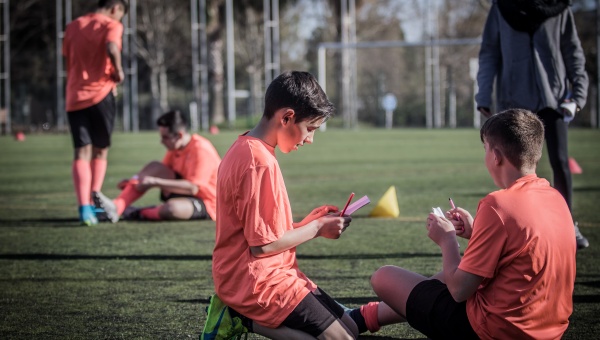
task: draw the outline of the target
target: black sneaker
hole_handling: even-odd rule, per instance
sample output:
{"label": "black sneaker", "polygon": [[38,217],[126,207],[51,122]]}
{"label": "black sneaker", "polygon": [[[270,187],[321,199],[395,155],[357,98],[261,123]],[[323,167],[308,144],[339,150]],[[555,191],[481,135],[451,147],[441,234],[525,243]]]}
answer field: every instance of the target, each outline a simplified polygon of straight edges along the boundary
{"label": "black sneaker", "polygon": [[133,221],[137,221],[142,220],[140,213],[143,208],[134,207],[132,206],[128,206],[124,211],[121,217],[122,220]]}
{"label": "black sneaker", "polygon": [[578,227],[578,222],[575,222],[574,225],[576,239],[577,247],[578,250],[583,249],[589,247],[589,242],[586,237],[583,236]]}

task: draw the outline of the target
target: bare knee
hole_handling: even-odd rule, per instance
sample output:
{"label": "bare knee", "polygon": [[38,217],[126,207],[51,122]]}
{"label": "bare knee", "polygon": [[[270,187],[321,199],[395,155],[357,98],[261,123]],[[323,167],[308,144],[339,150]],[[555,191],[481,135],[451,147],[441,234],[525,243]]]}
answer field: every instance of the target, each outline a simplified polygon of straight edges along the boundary
{"label": "bare knee", "polygon": [[172,200],[167,201],[160,209],[160,214],[161,218],[165,219],[174,220],[186,220],[190,219],[193,214],[193,206],[189,200]]}
{"label": "bare knee", "polygon": [[371,285],[374,291],[376,292],[382,288],[383,284],[388,283],[389,283],[391,272],[397,267],[389,265],[388,265],[381,267],[372,274],[370,281]]}
{"label": "bare knee", "polygon": [[92,147],[92,158],[95,159],[99,159],[106,160],[107,158],[109,148],[108,147],[104,148]]}
{"label": "bare knee", "polygon": [[175,172],[171,169],[162,163],[158,161],[152,161],[147,164],[138,172],[138,176],[141,178],[145,176],[149,176],[161,178],[166,179],[175,179],[176,177]]}
{"label": "bare knee", "polygon": [[351,331],[347,329],[345,325],[344,326],[340,320],[337,320],[329,326],[324,332],[317,337],[318,339],[347,340],[354,340],[355,338]]}
{"label": "bare knee", "polygon": [[76,148],[74,150],[74,160],[81,160],[90,161],[92,157],[92,146],[89,144],[82,147]]}

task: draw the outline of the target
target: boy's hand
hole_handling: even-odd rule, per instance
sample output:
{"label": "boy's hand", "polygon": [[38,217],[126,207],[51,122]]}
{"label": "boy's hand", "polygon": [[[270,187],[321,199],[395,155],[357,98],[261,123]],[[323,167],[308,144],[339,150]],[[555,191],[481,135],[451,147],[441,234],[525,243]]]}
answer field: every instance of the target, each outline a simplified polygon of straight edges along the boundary
{"label": "boy's hand", "polygon": [[140,178],[138,184],[137,182],[136,188],[137,190],[142,192],[147,190],[158,185],[157,181],[159,179],[158,178],[151,176],[144,176]]}
{"label": "boy's hand", "polygon": [[339,211],[338,207],[337,206],[329,205],[326,205],[319,207],[312,210],[312,212],[307,215],[302,221],[298,223],[297,227],[303,226],[330,213]]}
{"label": "boy's hand", "polygon": [[477,110],[483,115],[487,118],[488,118],[492,115],[491,112],[490,108],[484,107],[477,107]]}
{"label": "boy's hand", "polygon": [[319,236],[331,239],[338,239],[345,230],[349,225],[352,219],[350,216],[345,216],[341,217],[333,215],[327,215],[318,219],[318,227],[317,238]]}
{"label": "boy's hand", "polygon": [[427,219],[427,225],[428,235],[434,242],[440,246],[446,241],[450,241],[456,244],[456,231],[455,227],[451,221],[443,217],[440,217],[433,213],[430,213]]}
{"label": "boy's hand", "polygon": [[[451,223],[455,226],[457,236],[467,239],[470,239],[472,232],[473,218],[468,211],[462,208],[456,207],[455,209],[449,210],[446,214],[449,218]],[[458,220],[455,218],[458,217]]]}

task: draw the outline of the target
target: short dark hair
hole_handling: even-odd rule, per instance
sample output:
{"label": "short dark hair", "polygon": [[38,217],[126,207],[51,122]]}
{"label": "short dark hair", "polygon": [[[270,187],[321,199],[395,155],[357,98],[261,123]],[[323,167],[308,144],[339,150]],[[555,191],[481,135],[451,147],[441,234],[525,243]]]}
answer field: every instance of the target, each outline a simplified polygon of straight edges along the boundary
{"label": "short dark hair", "polygon": [[480,131],[480,138],[482,142],[487,142],[490,147],[499,149],[512,165],[520,169],[526,167],[536,166],[542,155],[544,136],[544,126],[540,119],[530,111],[523,109],[509,109],[491,116],[483,125]]}
{"label": "short dark hair", "polygon": [[173,110],[166,113],[159,117],[156,122],[158,126],[167,128],[171,134],[175,134],[180,131],[187,131],[187,122],[185,118],[181,112],[177,110]]}
{"label": "short dark hair", "polygon": [[121,4],[124,8],[124,12],[125,14],[128,12],[129,6],[128,0],[99,0],[98,3],[98,8],[102,8],[109,9],[113,7],[113,6],[117,4]]}
{"label": "short dark hair", "polygon": [[263,116],[268,119],[272,118],[277,111],[283,108],[290,108],[294,110],[297,123],[307,120],[312,120],[324,118],[326,120],[335,113],[334,106],[329,100],[313,75],[307,72],[297,71],[288,71],[281,74],[271,82],[266,91],[265,98],[265,106]]}

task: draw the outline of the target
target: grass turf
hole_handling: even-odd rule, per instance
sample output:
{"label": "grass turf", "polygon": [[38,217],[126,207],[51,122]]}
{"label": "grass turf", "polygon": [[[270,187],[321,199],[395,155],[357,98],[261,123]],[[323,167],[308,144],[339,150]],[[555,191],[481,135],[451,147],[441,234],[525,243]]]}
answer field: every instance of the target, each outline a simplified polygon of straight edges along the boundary
{"label": "grass turf", "polygon": [[[70,173],[72,153],[70,137],[66,135],[31,135],[21,144],[7,137],[0,138],[0,308],[0,339],[46,338],[131,339],[174,339],[197,338],[204,323],[204,308],[213,289],[211,274],[211,253],[214,242],[214,222],[104,223],[94,227],[79,226]],[[495,188],[483,164],[483,150],[477,130],[331,130],[316,135],[315,144],[290,154],[278,156],[285,177],[295,219],[299,220],[315,207],[324,204],[343,205],[352,190],[357,196],[368,195],[373,203],[356,213],[350,228],[339,240],[316,239],[298,247],[299,266],[318,284],[345,305],[354,306],[376,299],[369,285],[369,275],[383,264],[395,264],[425,274],[433,274],[441,268],[440,250],[427,236],[423,223],[432,206],[448,207],[448,197],[452,197],[456,204],[474,213],[479,199]],[[572,129],[569,138],[571,154],[583,168],[583,173],[574,177],[574,216],[592,245],[577,254],[577,276],[574,295],[575,307],[565,339],[596,339],[600,333],[597,317],[600,307],[600,277],[598,262],[600,251],[600,148],[600,131]],[[110,197],[117,195],[116,182],[133,174],[148,161],[161,158],[164,151],[155,132],[134,134],[115,134],[103,192]],[[373,219],[365,216],[390,185],[396,186],[401,217],[396,219]],[[363,337],[402,339],[425,338],[405,324],[384,327],[378,334]],[[209,137],[222,156],[236,137],[233,131]],[[551,171],[545,154],[538,169],[538,175],[551,179]],[[158,201],[158,193],[154,191],[143,197],[136,205],[149,205]]]}

